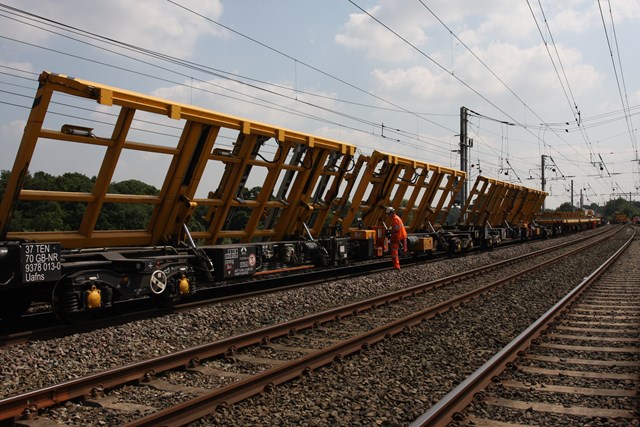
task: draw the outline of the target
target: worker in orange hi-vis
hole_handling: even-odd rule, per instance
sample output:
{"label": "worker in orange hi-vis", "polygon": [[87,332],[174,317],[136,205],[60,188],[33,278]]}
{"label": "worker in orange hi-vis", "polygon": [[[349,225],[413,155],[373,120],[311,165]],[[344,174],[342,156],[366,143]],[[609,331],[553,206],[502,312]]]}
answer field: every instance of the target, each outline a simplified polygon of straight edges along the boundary
{"label": "worker in orange hi-vis", "polygon": [[403,243],[405,252],[407,249],[407,233],[403,221],[395,212],[394,208],[390,207],[386,207],[386,213],[391,224],[387,232],[390,239],[391,247],[391,258],[394,269],[400,270],[399,251],[399,246],[401,241]]}

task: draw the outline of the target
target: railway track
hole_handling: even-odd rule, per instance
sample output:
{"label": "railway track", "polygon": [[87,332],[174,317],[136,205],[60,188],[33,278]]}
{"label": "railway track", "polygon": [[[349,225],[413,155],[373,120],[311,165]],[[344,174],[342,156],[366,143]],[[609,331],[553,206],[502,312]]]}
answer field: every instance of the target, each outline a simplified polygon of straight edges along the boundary
{"label": "railway track", "polygon": [[445,425],[459,426],[560,425],[582,425],[631,426],[640,424],[640,357],[640,239],[636,237],[585,279],[569,294],[490,360],[433,407],[414,422],[411,427]]}
{"label": "railway track", "polygon": [[[275,275],[260,279],[227,284],[214,288],[207,288],[199,291],[196,297],[192,297],[172,307],[161,308],[157,306],[148,298],[124,301],[113,305],[110,312],[103,312],[81,323],[71,324],[60,322],[51,311],[45,310],[25,316],[18,321],[0,323],[0,348],[34,339],[43,339],[62,336],[110,327],[137,320],[162,316],[171,313],[189,310],[202,306],[229,301],[234,299],[267,294],[284,290],[324,283],[329,280],[338,280],[342,278],[374,273],[391,269],[389,261],[385,260],[346,266],[327,270],[306,270],[303,274]],[[423,258],[408,260],[407,265],[414,263],[435,261],[435,258],[427,261]]]}
{"label": "railway track", "polygon": [[[40,412],[43,407],[80,397],[99,396],[103,390],[134,381],[148,384],[166,392],[180,390],[183,396],[201,395],[177,407],[178,415],[169,415],[173,409],[166,409],[139,421],[140,424],[174,423],[198,418],[212,411],[212,406],[228,404],[262,391],[282,382],[358,351],[407,328],[485,294],[527,273],[531,258],[537,258],[537,269],[554,261],[547,251],[540,251],[522,258],[519,265],[511,260],[439,281],[429,282],[403,291],[267,328],[251,333],[98,374],[0,401],[0,413],[3,419]],[[247,363],[277,367],[259,369],[251,376],[212,392],[185,385],[177,386],[151,378],[156,374],[169,369],[187,366],[203,375],[216,376],[215,383],[226,383],[231,378],[243,378],[247,372],[225,373],[228,364],[243,366]],[[99,407],[117,409],[112,396],[86,401]],[[576,244],[584,251],[589,246],[600,244],[606,237]],[[502,277],[488,285],[477,277],[491,271],[492,277]],[[226,355],[226,359],[214,359],[213,368],[200,362],[220,355]],[[569,248],[563,247],[555,250],[564,253],[559,257],[568,257],[573,253]],[[150,412],[141,405],[128,405],[131,411]],[[124,416],[111,421],[121,423],[128,418]],[[238,353],[244,347],[249,349],[244,353]],[[287,361],[293,355],[299,358]],[[359,330],[368,325],[367,331]]]}
{"label": "railway track", "polygon": [[[293,288],[324,283],[329,280],[338,280],[359,275],[374,274],[391,269],[389,261],[385,260],[346,266],[327,270],[309,270],[302,274],[294,274],[228,284],[220,287],[204,289],[198,292],[197,297],[171,307],[162,309],[156,306],[148,298],[116,303],[109,313],[99,313],[93,318],[77,324],[61,323],[50,310],[43,308],[32,314],[25,316],[18,322],[0,322],[0,348],[32,340],[53,338],[120,325],[137,320],[158,317],[174,312],[178,312],[238,298],[267,294]],[[422,257],[409,258],[402,261],[404,266],[428,262],[436,262],[447,255],[439,252],[428,258]],[[608,231],[601,228],[598,232],[578,239],[578,241],[592,238],[597,235]],[[493,250],[498,251],[516,242],[511,242]],[[570,242],[559,243],[559,247],[570,244]],[[518,242],[525,245],[532,242]]]}

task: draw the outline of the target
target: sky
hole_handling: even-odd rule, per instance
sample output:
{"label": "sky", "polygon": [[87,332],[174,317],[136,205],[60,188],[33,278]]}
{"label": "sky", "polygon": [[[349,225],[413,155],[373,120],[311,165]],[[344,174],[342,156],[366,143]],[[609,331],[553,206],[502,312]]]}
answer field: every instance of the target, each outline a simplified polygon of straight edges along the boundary
{"label": "sky", "polygon": [[[468,108],[470,187],[478,174],[540,190],[545,175],[548,209],[566,202],[603,204],[613,198],[640,200],[640,162],[638,151],[640,88],[640,58],[633,52],[640,30],[640,0],[485,0],[339,0],[234,0],[0,0],[0,169],[11,170],[41,72],[45,70],[160,97],[353,144],[365,155],[376,149],[433,164],[459,169],[460,107]],[[55,175],[78,171],[91,176],[97,164],[90,154],[52,149],[33,161],[30,171],[43,170]],[[134,178],[154,184],[153,168],[140,163],[121,168],[116,180]],[[125,44],[146,50],[150,55],[124,48]],[[166,55],[180,60],[168,62]]]}

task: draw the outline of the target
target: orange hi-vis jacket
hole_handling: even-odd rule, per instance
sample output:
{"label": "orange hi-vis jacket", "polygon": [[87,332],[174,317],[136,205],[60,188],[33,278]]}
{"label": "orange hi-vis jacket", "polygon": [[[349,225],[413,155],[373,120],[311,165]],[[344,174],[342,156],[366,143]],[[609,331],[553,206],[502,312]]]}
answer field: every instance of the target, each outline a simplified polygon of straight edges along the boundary
{"label": "orange hi-vis jacket", "polygon": [[402,220],[398,215],[394,213],[392,217],[391,228],[392,233],[391,240],[394,241],[402,241],[407,238],[407,233],[404,224]]}

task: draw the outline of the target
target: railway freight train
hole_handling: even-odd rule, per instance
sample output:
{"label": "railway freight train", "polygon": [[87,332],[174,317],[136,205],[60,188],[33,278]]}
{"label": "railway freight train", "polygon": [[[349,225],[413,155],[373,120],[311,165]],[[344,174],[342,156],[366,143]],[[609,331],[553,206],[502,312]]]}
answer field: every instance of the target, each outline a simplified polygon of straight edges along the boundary
{"label": "railway freight train", "polygon": [[[479,176],[464,203],[455,204],[466,177],[465,172],[377,151],[358,155],[353,145],[66,76],[43,72],[15,161],[0,201],[0,317],[8,320],[22,315],[33,302],[49,302],[58,316],[67,320],[110,307],[116,301],[150,296],[162,304],[172,304],[200,288],[214,286],[244,277],[312,267],[327,267],[386,256],[388,249],[384,211],[391,205],[402,218],[409,234],[404,256],[442,251],[455,256],[475,246],[490,248],[509,238],[531,238],[531,224],[547,193]],[[91,191],[60,191],[55,188],[24,188],[30,164],[43,162],[65,149],[72,161],[96,168]],[[46,208],[48,202],[75,207],[77,229],[41,231],[15,229],[11,221],[29,209]],[[99,225],[106,209],[146,205],[145,227],[138,229],[111,229]],[[114,177],[157,175],[163,184],[157,194],[126,194],[109,190]]]}

